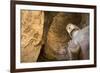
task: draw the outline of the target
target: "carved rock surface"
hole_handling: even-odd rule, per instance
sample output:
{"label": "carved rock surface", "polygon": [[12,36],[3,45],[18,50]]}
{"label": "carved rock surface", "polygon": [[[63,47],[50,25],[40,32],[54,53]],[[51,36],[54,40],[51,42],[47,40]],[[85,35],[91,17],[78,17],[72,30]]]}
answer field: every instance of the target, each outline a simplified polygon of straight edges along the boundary
{"label": "carved rock surface", "polygon": [[43,26],[44,22],[44,12],[42,11],[37,11],[25,10],[21,10],[21,62],[36,62],[40,52],[41,46],[41,44],[38,44],[41,42],[43,33],[43,28],[44,24]]}
{"label": "carved rock surface", "polygon": [[[82,28],[88,25],[88,16],[87,14],[75,13],[70,13],[58,12],[42,11],[37,11],[25,10],[21,10],[21,62],[32,62],[41,61],[41,58],[38,58],[42,56],[42,57],[47,60],[44,61],[65,60],[69,60],[68,47],[68,43],[71,39],[69,35],[66,30],[66,27],[68,23],[72,23],[81,28]],[[42,47],[42,44],[44,44],[44,47]],[[41,54],[40,52],[41,50]]]}
{"label": "carved rock surface", "polygon": [[66,30],[66,26],[68,23],[79,24],[80,24],[82,16],[80,15],[82,14],[72,13],[65,13],[61,12],[59,13],[54,17],[48,32],[47,36],[47,40],[45,48],[44,52],[45,50],[45,57],[49,59],[50,60],[68,60],[69,59],[68,50],[66,49],[67,47],[68,41],[71,39],[69,35]]}

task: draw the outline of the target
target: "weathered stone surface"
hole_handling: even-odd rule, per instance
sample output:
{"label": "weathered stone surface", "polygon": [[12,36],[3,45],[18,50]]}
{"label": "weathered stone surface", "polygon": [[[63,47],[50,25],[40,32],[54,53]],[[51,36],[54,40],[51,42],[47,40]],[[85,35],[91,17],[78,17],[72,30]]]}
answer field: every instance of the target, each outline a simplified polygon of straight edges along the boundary
{"label": "weathered stone surface", "polygon": [[81,18],[81,14],[76,14],[78,13],[74,14],[76,13],[63,13],[61,12],[59,13],[54,17],[52,22],[50,26],[50,28],[47,35],[47,40],[45,46],[45,51],[44,49],[45,53],[45,57],[49,59],[50,60],[68,60],[69,58],[69,56],[67,52],[69,51],[65,48],[67,48],[67,44],[70,39],[71,39],[66,30],[66,26],[68,23],[79,24],[80,24],[82,16]]}
{"label": "weathered stone surface", "polygon": [[[21,13],[21,62],[36,62],[38,58],[38,61],[43,61],[40,59],[45,59],[45,61],[58,60],[69,60],[69,56],[67,48],[68,48],[68,43],[71,39],[67,31],[66,32],[66,27],[68,23],[72,23],[76,25],[81,28],[82,28],[88,25],[88,20],[89,22],[88,17],[90,17],[86,14],[76,13],[70,13],[58,12],[42,11],[34,11],[22,10]],[[44,44],[44,47],[42,47],[42,44]],[[43,57],[41,58],[38,57]],[[41,54],[40,52],[41,50]]]}
{"label": "weathered stone surface", "polygon": [[43,31],[44,29],[43,34],[43,42],[46,43],[47,37],[48,32],[50,27],[53,20],[53,18],[57,13],[58,12],[54,12],[44,11],[44,27]]}
{"label": "weathered stone surface", "polygon": [[44,20],[44,12],[42,11],[33,11],[25,10],[21,10],[21,62],[36,62],[40,52],[41,47],[41,43],[40,43],[42,39],[43,32]]}
{"label": "weathered stone surface", "polygon": [[81,29],[89,25],[89,14],[87,13],[83,13],[85,14],[80,14],[82,15],[82,19],[80,25],[79,26]]}

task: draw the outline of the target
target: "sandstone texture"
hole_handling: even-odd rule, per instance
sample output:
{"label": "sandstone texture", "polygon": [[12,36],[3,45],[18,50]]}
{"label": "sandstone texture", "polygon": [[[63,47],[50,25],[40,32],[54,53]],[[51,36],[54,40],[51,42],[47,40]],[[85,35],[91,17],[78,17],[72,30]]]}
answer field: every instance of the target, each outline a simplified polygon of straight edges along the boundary
{"label": "sandstone texture", "polygon": [[43,32],[43,28],[44,24],[43,26],[44,22],[44,12],[40,11],[36,11],[22,10],[21,13],[21,62],[36,62],[38,58],[40,52],[41,46],[41,44],[39,44],[41,41]]}

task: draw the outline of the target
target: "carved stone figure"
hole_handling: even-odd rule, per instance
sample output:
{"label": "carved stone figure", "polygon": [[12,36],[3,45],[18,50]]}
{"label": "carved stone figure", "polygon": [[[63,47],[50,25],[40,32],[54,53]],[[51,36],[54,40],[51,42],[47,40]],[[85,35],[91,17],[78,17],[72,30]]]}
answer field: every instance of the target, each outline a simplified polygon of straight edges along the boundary
{"label": "carved stone figure", "polygon": [[68,45],[68,48],[70,56],[70,59],[89,59],[89,27],[88,26],[83,28],[84,29],[78,29],[80,28],[76,26],[70,23],[70,24],[67,25],[66,29],[71,37],[73,39],[71,40],[70,41]]}

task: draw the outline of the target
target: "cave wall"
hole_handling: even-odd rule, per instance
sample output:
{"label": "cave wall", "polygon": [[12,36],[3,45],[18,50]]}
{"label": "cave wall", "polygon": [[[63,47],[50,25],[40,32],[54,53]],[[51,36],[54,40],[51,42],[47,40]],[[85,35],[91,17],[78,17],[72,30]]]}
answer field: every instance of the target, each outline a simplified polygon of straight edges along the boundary
{"label": "cave wall", "polygon": [[66,30],[66,27],[68,23],[72,23],[76,25],[80,28],[82,28],[88,25],[89,23],[89,14],[75,13],[56,12],[44,11],[36,11],[22,10],[21,13],[21,62],[31,62],[42,61],[46,61],[63,60],[69,60],[68,50],[66,49],[68,45],[68,41],[72,39],[70,37]]}
{"label": "cave wall", "polygon": [[79,24],[81,23],[82,19],[82,15],[77,13],[68,13],[60,12],[56,14],[57,15],[53,17],[53,21],[51,23],[48,31],[47,38],[45,45],[44,53],[46,58],[48,58],[50,60],[69,60],[69,56],[67,48],[68,44],[68,41],[72,39],[70,37],[66,30],[66,27],[68,23],[72,23],[78,25],[76,26],[81,26]]}

